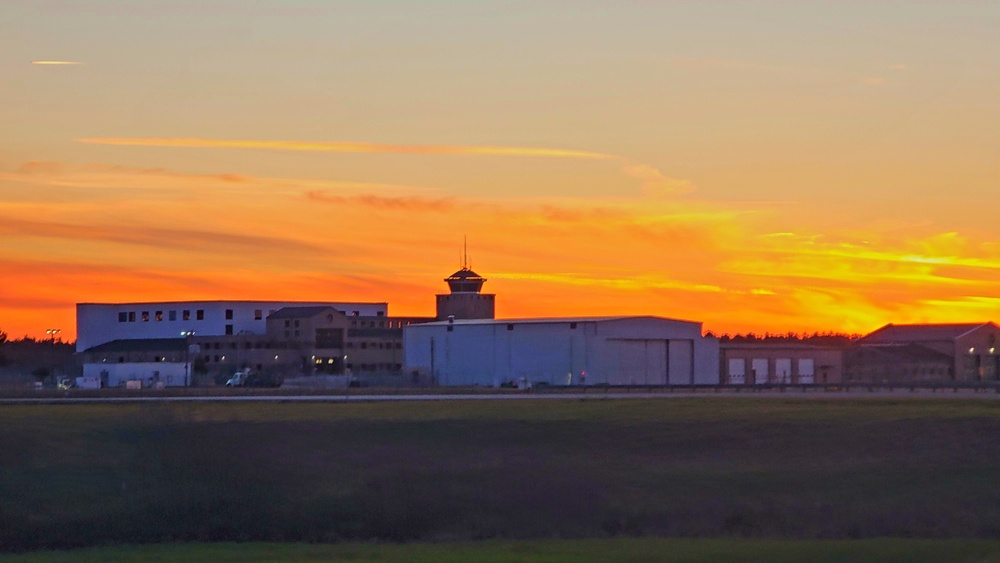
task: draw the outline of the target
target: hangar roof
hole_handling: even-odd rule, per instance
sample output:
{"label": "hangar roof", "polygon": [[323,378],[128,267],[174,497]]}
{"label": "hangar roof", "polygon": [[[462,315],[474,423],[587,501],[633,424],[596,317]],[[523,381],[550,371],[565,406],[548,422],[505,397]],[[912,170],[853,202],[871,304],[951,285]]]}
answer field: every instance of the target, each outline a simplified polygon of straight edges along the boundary
{"label": "hangar roof", "polygon": [[889,324],[862,338],[861,342],[865,344],[915,342],[940,341],[951,341],[981,327],[994,324],[990,322],[985,323],[928,324],[899,325]]}
{"label": "hangar roof", "polygon": [[125,352],[138,351],[142,352],[151,351],[182,351],[187,349],[187,341],[183,338],[155,338],[153,339],[123,339],[111,341],[85,350],[84,352],[100,353],[105,352]]}

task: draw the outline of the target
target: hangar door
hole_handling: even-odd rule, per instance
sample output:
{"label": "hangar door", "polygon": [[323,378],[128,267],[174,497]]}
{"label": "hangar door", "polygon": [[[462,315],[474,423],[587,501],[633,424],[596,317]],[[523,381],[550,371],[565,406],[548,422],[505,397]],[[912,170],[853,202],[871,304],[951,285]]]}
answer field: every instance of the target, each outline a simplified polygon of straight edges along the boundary
{"label": "hangar door", "polygon": [[606,343],[606,370],[608,383],[612,385],[663,385],[667,383],[668,357],[668,340],[632,339],[608,339]]}
{"label": "hangar door", "polygon": [[693,383],[693,350],[694,344],[692,340],[624,339],[611,339],[607,340],[606,371],[609,385],[684,385]]}

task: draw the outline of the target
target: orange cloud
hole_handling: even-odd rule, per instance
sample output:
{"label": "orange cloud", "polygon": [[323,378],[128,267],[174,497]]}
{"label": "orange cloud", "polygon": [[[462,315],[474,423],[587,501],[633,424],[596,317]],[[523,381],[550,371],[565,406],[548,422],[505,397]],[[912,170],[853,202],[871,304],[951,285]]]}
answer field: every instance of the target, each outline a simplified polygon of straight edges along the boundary
{"label": "orange cloud", "polygon": [[260,251],[266,249],[278,252],[306,252],[311,253],[330,252],[318,244],[307,243],[290,239],[274,238],[239,233],[159,228],[144,226],[91,225],[20,219],[16,217],[0,215],[0,236],[50,238],[77,241],[83,240],[163,248],[171,248],[197,252],[217,252],[224,249],[232,250],[241,249]]}

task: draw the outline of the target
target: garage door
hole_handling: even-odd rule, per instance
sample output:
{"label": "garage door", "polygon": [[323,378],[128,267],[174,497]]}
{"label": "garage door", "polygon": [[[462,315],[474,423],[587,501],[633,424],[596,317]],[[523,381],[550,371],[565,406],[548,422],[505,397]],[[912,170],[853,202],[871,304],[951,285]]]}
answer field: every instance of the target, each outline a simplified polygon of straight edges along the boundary
{"label": "garage door", "polygon": [[664,385],[667,381],[667,340],[628,340],[607,340],[606,370],[608,375],[608,383],[614,385]]}

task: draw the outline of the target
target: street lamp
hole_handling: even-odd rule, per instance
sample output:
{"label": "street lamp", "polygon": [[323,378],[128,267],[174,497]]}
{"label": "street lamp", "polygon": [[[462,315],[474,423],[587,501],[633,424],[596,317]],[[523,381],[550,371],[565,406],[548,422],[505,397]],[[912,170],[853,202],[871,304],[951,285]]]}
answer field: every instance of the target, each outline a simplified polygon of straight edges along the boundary
{"label": "street lamp", "polygon": [[51,329],[46,329],[46,333],[50,338],[50,340],[54,342],[55,341],[57,336],[61,331],[61,329],[53,328]]}

